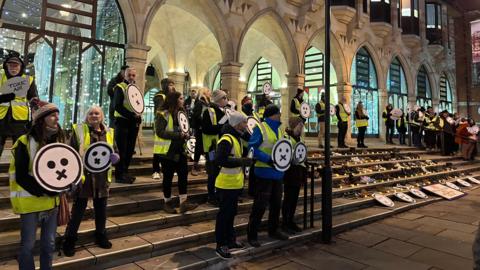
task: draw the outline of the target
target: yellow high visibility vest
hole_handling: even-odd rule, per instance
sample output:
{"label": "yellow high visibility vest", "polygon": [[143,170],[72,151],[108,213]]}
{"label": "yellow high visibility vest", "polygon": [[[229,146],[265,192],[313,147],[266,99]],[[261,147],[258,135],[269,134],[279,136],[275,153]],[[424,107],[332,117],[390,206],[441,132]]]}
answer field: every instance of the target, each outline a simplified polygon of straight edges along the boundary
{"label": "yellow high visibility vest", "polygon": [[262,119],[265,111],[265,109],[267,107],[264,106],[262,106],[258,108],[258,114]]}
{"label": "yellow high visibility vest", "polygon": [[[171,140],[162,138],[156,135],[156,133],[155,132],[154,145],[154,149],[153,153],[156,154],[166,155],[168,152],[169,148],[171,144]],[[173,131],[173,118],[171,114],[167,111],[163,111],[159,113],[167,120],[167,124],[166,131]]]}
{"label": "yellow high visibility vest", "polygon": [[[13,108],[12,109],[12,116],[14,120],[23,121],[28,121],[30,113],[28,103],[27,96],[16,96],[11,102],[0,103],[0,120],[5,118],[9,107]],[[0,84],[0,88],[8,79],[4,72],[1,77]],[[28,77],[30,87],[34,80],[33,76],[28,76]],[[25,74],[20,77],[26,78],[27,76]]]}
{"label": "yellow high visibility vest", "polygon": [[[295,108],[298,110],[296,111],[300,111],[301,107],[301,105],[300,101],[296,98],[294,98]],[[297,117],[301,115],[298,113],[293,113],[292,111],[292,115],[294,116],[298,116]]]}
{"label": "yellow high visibility vest", "polygon": [[339,113],[340,117],[342,122],[347,122],[348,120],[349,113],[348,115],[344,108],[343,104],[339,103],[338,106],[340,110]]}
{"label": "yellow high visibility vest", "polygon": [[318,116],[316,117],[321,117],[325,115],[325,103],[323,101],[319,101],[320,109],[324,112],[316,115]]}
{"label": "yellow high visibility vest", "polygon": [[[77,141],[79,145],[79,154],[83,157],[84,154],[86,150],[87,150],[91,143],[89,128],[87,124],[79,124],[81,125],[74,124],[73,126],[73,130],[76,136]],[[108,128],[107,126],[106,131],[106,141],[113,149],[114,141],[114,129],[112,128]],[[112,169],[111,167],[108,171],[108,177],[107,179],[110,184],[112,180]],[[82,178],[82,183],[86,182],[85,181],[85,175],[83,175]]]}
{"label": "yellow high visibility vest", "polygon": [[[123,92],[124,96],[123,103],[124,108],[125,108],[129,111],[134,112],[128,100],[127,95],[127,89],[128,85],[124,82],[120,83],[116,85],[119,86]],[[120,113],[115,110],[114,115],[114,117],[118,117],[125,118],[127,117],[121,115],[121,113]]]}
{"label": "yellow high visibility vest", "polygon": [[[283,132],[279,127],[278,131],[278,135],[274,132],[266,122],[262,122],[259,126],[262,136],[262,143],[259,147],[259,150],[270,156],[272,152],[274,144],[280,139],[284,136]],[[270,167],[268,164],[260,161],[256,161],[255,167]]]}
{"label": "yellow high visibility vest", "polygon": [[[205,153],[209,153],[208,152],[211,146],[215,140],[218,140],[218,135],[214,134],[215,135],[211,135],[203,133],[202,132],[202,137],[203,149]],[[215,111],[215,109],[210,107],[206,107],[205,110],[208,110],[209,115],[212,125],[217,125],[217,119]],[[203,115],[203,110],[202,112],[202,117]]]}
{"label": "yellow high visibility vest", "polygon": [[[215,187],[223,189],[239,189],[243,188],[244,182],[244,177],[243,168],[239,167],[231,168],[221,167],[220,172],[215,181]],[[242,158],[242,152],[243,146],[235,137],[230,134],[224,134],[220,139],[217,145],[222,141],[226,140],[232,144],[231,154],[235,158]]]}
{"label": "yellow high visibility vest", "polygon": [[[10,200],[13,208],[13,212],[17,214],[25,214],[49,210],[54,208],[59,205],[59,196],[49,196],[45,195],[38,197],[29,193],[29,192],[25,190],[17,183],[15,161],[14,154],[10,161],[9,170],[9,178]],[[31,137],[27,137],[27,135],[22,135],[13,146],[12,151],[13,153],[20,143],[23,143],[26,147],[29,158],[28,174],[33,175],[32,169],[34,157],[38,150],[38,143]]]}

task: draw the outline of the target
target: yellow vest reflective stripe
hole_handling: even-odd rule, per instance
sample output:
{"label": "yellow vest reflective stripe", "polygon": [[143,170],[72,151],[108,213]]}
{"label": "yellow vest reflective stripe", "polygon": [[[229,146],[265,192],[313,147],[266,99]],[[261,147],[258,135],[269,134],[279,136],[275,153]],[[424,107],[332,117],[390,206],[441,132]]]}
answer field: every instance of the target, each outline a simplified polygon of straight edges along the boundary
{"label": "yellow vest reflective stripe", "polygon": [[[162,138],[156,135],[156,133],[155,132],[154,145],[154,154],[158,154],[165,155],[168,153],[169,148],[171,144],[171,140]],[[164,117],[167,121],[166,131],[173,131],[173,118],[171,114],[166,111],[163,111],[160,113],[162,117]]]}
{"label": "yellow vest reflective stripe", "polygon": [[[24,121],[28,121],[30,116],[29,110],[28,101],[26,96],[21,97],[17,95],[12,101],[4,103],[0,103],[0,119],[4,119],[8,111],[8,109],[11,105],[12,111],[12,116],[14,120]],[[0,84],[0,88],[8,79],[4,72],[1,77]],[[30,87],[34,80],[33,76],[28,76],[24,74],[20,77],[26,78],[28,77]]]}
{"label": "yellow vest reflective stripe", "polygon": [[[59,196],[47,196],[45,195],[38,197],[31,194],[27,191],[17,184],[15,161],[14,154],[10,161],[9,172],[9,178],[10,200],[13,208],[13,212],[17,214],[24,214],[49,210],[59,205]],[[32,137],[28,138],[27,135],[22,135],[13,146],[12,151],[13,153],[17,147],[19,143],[23,143],[26,147],[29,158],[29,174],[33,176],[32,170],[33,160],[38,149],[38,144]]]}
{"label": "yellow vest reflective stripe", "polygon": [[[242,167],[229,168],[221,167],[220,172],[216,179],[215,183],[215,187],[223,189],[239,189],[243,188],[244,180],[244,175]],[[242,158],[242,149],[243,149],[242,145],[235,137],[230,134],[224,134],[220,139],[218,143],[225,140],[230,142],[232,144],[231,155],[235,158]]]}
{"label": "yellow vest reflective stripe", "polygon": [[[298,110],[296,111],[300,111],[301,109],[301,105],[300,101],[296,98],[294,98],[295,108]],[[292,111],[292,115],[295,116],[300,116],[300,114],[298,113],[293,113]]]}
{"label": "yellow vest reflective stripe", "polygon": [[321,117],[325,115],[325,103],[322,101],[319,102],[320,108],[323,112],[324,113],[317,114],[317,117]]}
{"label": "yellow vest reflective stripe", "polygon": [[[81,128],[80,130],[79,125],[75,124],[73,126],[74,133],[75,133],[79,148],[79,154],[83,157],[84,154],[86,150],[87,150],[91,143],[90,135],[90,131],[88,125],[86,124],[81,124]],[[106,131],[106,141],[113,149],[114,139],[114,129],[112,128],[107,128]],[[107,179],[110,184],[112,180],[112,169],[111,167],[108,171],[108,177]],[[85,181],[85,174],[83,174],[82,177],[82,183],[86,182]]]}
{"label": "yellow vest reflective stripe", "polygon": [[[132,109],[127,97],[127,89],[128,85],[124,82],[117,84],[116,86],[120,87],[123,92],[124,96],[123,103],[123,107],[127,109],[129,111],[133,112],[133,109]],[[116,117],[127,118],[123,116],[120,113],[115,110],[114,115],[114,117]]]}
{"label": "yellow vest reflective stripe", "polygon": [[[260,129],[262,136],[262,143],[259,147],[259,150],[270,156],[271,156],[272,150],[274,145],[279,139],[283,137],[283,133],[280,127],[278,129],[278,137],[275,133],[266,122],[261,122],[258,126]],[[268,164],[260,161],[256,161],[255,167],[270,167]]]}
{"label": "yellow vest reflective stripe", "polygon": [[426,118],[425,116],[425,122],[426,124],[425,129],[434,130],[436,129],[434,125],[434,123],[437,121],[437,117],[439,116],[433,116],[435,117],[431,118],[427,116]]}
{"label": "yellow vest reflective stripe", "polygon": [[263,118],[264,112],[265,110],[265,106],[261,106],[260,108],[259,106],[258,113],[259,117],[260,115],[260,118]]}
{"label": "yellow vest reflective stripe", "polygon": [[[202,137],[203,149],[206,154],[215,140],[218,140],[218,135],[214,134],[215,135],[211,135],[203,133],[202,132]],[[205,110],[208,110],[209,115],[212,125],[217,125],[217,119],[216,115],[215,110],[214,108],[205,107],[204,111]],[[202,111],[202,115],[203,117],[203,113]]]}
{"label": "yellow vest reflective stripe", "polygon": [[398,119],[397,122],[397,127],[401,127],[401,122],[402,118],[404,120],[404,124],[407,125],[408,125],[408,120],[404,117],[402,117]]}
{"label": "yellow vest reflective stripe", "polygon": [[338,104],[339,110],[340,110],[339,113],[340,117],[342,122],[347,122],[348,120],[348,116],[349,116],[345,110],[343,106],[343,104]]}

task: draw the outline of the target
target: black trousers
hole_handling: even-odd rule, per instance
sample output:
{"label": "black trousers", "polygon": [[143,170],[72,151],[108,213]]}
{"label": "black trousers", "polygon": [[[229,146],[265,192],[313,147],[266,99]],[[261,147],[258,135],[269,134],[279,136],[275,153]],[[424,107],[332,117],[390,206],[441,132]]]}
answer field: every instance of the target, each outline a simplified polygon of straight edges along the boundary
{"label": "black trousers", "polygon": [[153,173],[160,173],[160,166],[161,158],[160,154],[154,154],[153,157],[153,163],[152,165],[153,169]]}
{"label": "black trousers", "polygon": [[284,196],[282,208],[282,221],[284,226],[288,226],[293,224],[295,223],[294,219],[296,210],[301,186],[299,185],[285,185],[284,188]]}
{"label": "black trousers", "polygon": [[[71,216],[70,220],[66,228],[65,237],[76,240],[78,232],[79,227],[84,215],[87,206],[88,198],[81,198],[77,197],[74,202],[72,207]],[[98,235],[105,234],[106,230],[106,220],[107,216],[106,213],[107,201],[107,197],[102,198],[94,198],[93,201],[95,218],[96,234]]]}
{"label": "black trousers", "polygon": [[283,188],[282,181],[270,179],[260,178],[257,175],[256,182],[256,187],[253,206],[249,218],[249,222],[247,230],[248,238],[253,240],[257,238],[260,225],[267,206],[269,207],[268,230],[269,233],[273,233],[277,231],[279,223],[279,218],[281,207]]}
{"label": "black trousers", "polygon": [[139,129],[139,124],[135,123],[131,123],[126,120],[122,119],[116,118],[115,127],[115,141],[120,155],[120,159],[116,166],[115,175],[116,179],[124,180],[126,174],[127,176],[128,171],[135,148],[135,146]]}
{"label": "black trousers", "polygon": [[443,132],[443,136],[442,151],[444,155],[450,155],[456,151],[456,147],[454,135],[446,132]]}
{"label": "black trousers", "polygon": [[364,144],[364,140],[367,127],[358,127],[357,144],[359,146],[363,146]]}
{"label": "black trousers", "polygon": [[345,146],[345,138],[348,128],[348,122],[344,122],[340,121],[337,124],[338,129],[338,133],[337,142],[338,146]]}
{"label": "black trousers", "polygon": [[435,148],[436,146],[436,138],[437,136],[435,131],[429,129],[425,129],[425,133],[424,140],[427,148]]}
{"label": "black trousers", "polygon": [[216,194],[219,205],[219,211],[216,218],[215,233],[217,247],[225,246],[236,242],[236,235],[234,227],[234,219],[237,213],[238,203],[238,199],[241,193],[242,193],[242,189],[222,189],[216,188]]}
{"label": "black trousers", "polygon": [[163,158],[161,160],[162,169],[163,177],[163,188],[164,198],[171,198],[172,183],[173,177],[175,172],[177,172],[178,180],[178,184],[179,194],[187,194],[188,169],[187,158],[185,155],[180,155],[180,158],[178,162]]}
{"label": "black trousers", "polygon": [[202,134],[201,130],[197,129],[193,131],[195,132],[194,133],[196,141],[194,152],[194,162],[197,163],[199,162],[200,156],[204,154],[203,151],[203,145]]}
{"label": "black trousers", "polygon": [[399,132],[399,143],[402,145],[406,144],[406,133],[404,132]]}
{"label": "black trousers", "polygon": [[385,125],[387,126],[385,126],[386,129],[385,134],[386,138],[386,142],[393,143],[394,127],[395,127],[394,125],[390,126]]}
{"label": "black trousers", "polygon": [[411,127],[412,137],[413,145],[417,147],[422,147],[422,142],[421,130],[419,126],[413,125]]}

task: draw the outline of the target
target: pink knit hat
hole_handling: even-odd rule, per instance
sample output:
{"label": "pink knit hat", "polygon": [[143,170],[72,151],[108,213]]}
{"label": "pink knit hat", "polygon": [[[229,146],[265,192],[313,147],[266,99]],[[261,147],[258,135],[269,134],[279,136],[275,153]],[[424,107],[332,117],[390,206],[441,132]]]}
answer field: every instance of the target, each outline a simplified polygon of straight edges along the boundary
{"label": "pink knit hat", "polygon": [[38,99],[34,100],[32,100],[31,103],[33,113],[32,119],[33,117],[32,123],[33,125],[40,119],[54,112],[59,112],[58,108],[55,104],[44,101],[42,101]]}

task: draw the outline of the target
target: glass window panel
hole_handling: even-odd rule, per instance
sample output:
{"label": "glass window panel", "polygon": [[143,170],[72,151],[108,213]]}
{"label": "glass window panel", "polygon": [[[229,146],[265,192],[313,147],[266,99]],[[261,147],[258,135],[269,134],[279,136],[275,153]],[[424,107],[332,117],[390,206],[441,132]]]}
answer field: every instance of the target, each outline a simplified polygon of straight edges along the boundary
{"label": "glass window panel", "polygon": [[405,16],[410,17],[412,15],[411,12],[411,0],[401,0],[401,10],[402,16]]}
{"label": "glass window panel", "polygon": [[440,29],[441,29],[442,25],[442,14],[441,5],[436,5],[437,9],[437,28]]}
{"label": "glass window panel", "polygon": [[36,28],[40,28],[41,18],[41,13],[42,1],[21,1],[5,0],[2,12],[2,20],[9,23],[29,27]]}
{"label": "glass window panel", "polygon": [[51,101],[58,106],[59,110],[60,124],[65,128],[70,128],[73,123],[73,119],[75,106],[75,98],[77,86],[77,75],[80,47],[78,41],[69,40],[58,38],[57,41],[55,65],[54,90],[54,94]]}
{"label": "glass window panel", "polygon": [[124,27],[123,18],[115,0],[97,0],[97,16],[96,39],[103,40],[123,44],[125,43],[125,32]]}
{"label": "glass window panel", "polygon": [[92,46],[82,53],[81,65],[82,69],[80,73],[80,91],[77,106],[77,122],[82,122],[86,115],[87,110],[93,105],[99,105],[100,97],[100,93],[102,89],[101,79],[102,69],[102,57],[100,53],[96,50],[94,46]]}
{"label": "glass window panel", "polygon": [[219,69],[215,77],[212,89],[214,90],[221,89],[221,74],[220,69]]}
{"label": "glass window panel", "polygon": [[435,5],[433,4],[427,4],[426,7],[426,14],[427,12],[426,20],[427,28],[436,28],[436,22],[435,18],[436,14]]}
{"label": "glass window panel", "polygon": [[102,105],[101,105],[104,109],[106,119],[109,119],[109,114],[108,109],[110,102],[110,98],[106,92],[106,86],[109,80],[113,79],[117,74],[120,70],[124,62],[124,50],[120,48],[110,47],[105,47],[105,58],[104,77],[105,81],[103,82],[104,92],[102,96]]}
{"label": "glass window panel", "polygon": [[154,95],[160,91],[156,88],[152,88],[144,95],[145,111],[144,110],[142,122],[143,127],[153,127],[154,119],[154,106],[153,99]]}
{"label": "glass window panel", "polygon": [[75,9],[87,12],[92,12],[92,5],[90,4],[79,2],[75,0],[48,0],[48,3],[59,5],[69,8]]}
{"label": "glass window panel", "polygon": [[419,14],[419,7],[418,0],[413,0],[413,16],[417,18],[418,18]]}
{"label": "glass window panel", "polygon": [[0,28],[0,64],[3,64],[5,57],[12,53],[16,53],[23,56],[23,52],[25,40],[25,33],[23,32],[16,31],[3,28]]}
{"label": "glass window panel", "polygon": [[53,57],[53,48],[42,38],[41,38],[29,46],[29,62],[34,65],[32,66],[29,65],[29,71],[31,75],[35,76],[35,81],[39,97],[42,100],[48,101],[49,99],[52,63]]}

